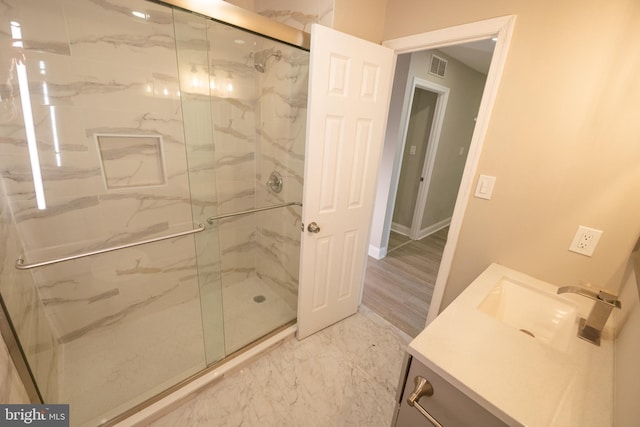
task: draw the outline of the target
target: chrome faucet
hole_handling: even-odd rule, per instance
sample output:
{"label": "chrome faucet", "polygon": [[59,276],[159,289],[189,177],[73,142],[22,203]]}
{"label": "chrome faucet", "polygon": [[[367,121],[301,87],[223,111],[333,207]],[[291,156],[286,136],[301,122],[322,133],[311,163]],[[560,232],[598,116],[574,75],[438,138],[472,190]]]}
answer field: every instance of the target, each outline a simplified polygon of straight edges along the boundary
{"label": "chrome faucet", "polygon": [[570,293],[569,292],[578,294],[594,300],[595,303],[587,319],[581,317],[577,335],[581,338],[594,344],[600,346],[601,334],[604,327],[613,308],[621,309],[621,304],[615,295],[610,294],[603,291],[595,292],[588,289],[576,286],[565,286],[558,289],[557,294]]}

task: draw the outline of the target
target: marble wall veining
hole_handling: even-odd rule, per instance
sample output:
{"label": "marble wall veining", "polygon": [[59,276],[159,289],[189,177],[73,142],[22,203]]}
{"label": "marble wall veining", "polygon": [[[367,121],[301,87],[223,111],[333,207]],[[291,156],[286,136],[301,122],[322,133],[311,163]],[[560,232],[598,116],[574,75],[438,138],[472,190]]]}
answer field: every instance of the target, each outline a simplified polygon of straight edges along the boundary
{"label": "marble wall veining", "polygon": [[[292,201],[301,201],[304,153],[308,59],[307,52],[212,22],[206,22],[206,47],[193,42],[201,24],[191,14],[178,18],[183,21],[179,52],[183,92],[187,90],[194,116],[206,123],[206,112],[210,112],[212,145],[204,138],[193,136],[202,155],[197,161],[199,173],[209,172],[212,185],[204,198],[211,200],[214,214],[225,214]],[[272,283],[278,288],[287,288],[286,295],[297,292],[300,211],[293,208],[269,212],[223,219],[216,222],[221,260],[221,275],[225,286],[231,286],[255,275],[273,278]],[[264,50],[282,51],[281,58],[272,57],[267,60],[265,73],[259,73],[254,66],[255,55]],[[267,190],[266,183],[272,171],[280,172],[285,182],[282,193],[277,194]],[[274,256],[274,244],[283,257]],[[193,121],[185,114],[185,121]],[[290,301],[294,308],[297,301]]]}
{"label": "marble wall veining", "polygon": [[[1,75],[3,104],[15,114],[4,117],[0,129],[2,139],[2,171],[26,262],[43,260],[158,236],[191,228],[192,220],[179,93],[179,85],[171,11],[167,8],[141,1],[80,2],[72,1],[45,2],[32,0],[27,2],[5,1],[6,17],[20,23],[25,40],[35,39],[34,43],[25,43],[25,49],[3,47]],[[96,326],[100,327],[150,304],[180,294],[179,300],[196,298],[197,290],[193,247],[187,242],[172,241],[33,270],[42,299],[60,340],[65,343]],[[158,135],[162,137],[165,162],[166,182],[162,185],[106,187],[95,134]],[[8,65],[18,60],[24,55],[34,116],[34,126],[39,150],[46,209],[39,209],[36,204],[22,115],[18,113],[23,107],[17,95],[22,89],[15,79],[15,68]],[[144,161],[144,153],[124,148],[110,160],[114,169]],[[44,33],[23,16],[37,16],[43,9],[58,8],[43,21],[59,20],[57,27]],[[54,36],[56,49],[40,50],[38,40],[45,39],[51,32]],[[144,11],[147,17],[143,20],[131,14],[131,9]],[[171,249],[181,245],[179,258],[161,248]],[[126,284],[134,279],[137,286]]]}
{"label": "marble wall veining", "polygon": [[[258,145],[256,129],[259,115],[257,100],[259,85],[252,58],[254,51],[260,49],[258,37],[212,22],[207,25],[207,37],[212,43],[208,52],[211,101],[211,120],[213,124],[213,138],[215,149],[216,188],[218,205],[218,214],[226,214],[256,208],[256,153]],[[256,255],[256,215],[245,215],[221,220],[216,222],[219,232],[219,243],[222,262],[221,269],[223,286],[231,286],[255,275]]]}
{"label": "marble wall veining", "polygon": [[[209,225],[207,217],[302,199],[308,62],[308,52],[145,0],[7,0],[0,2],[0,186],[5,194],[0,205],[1,271],[0,287],[47,402],[71,403],[72,416],[78,425],[95,423],[116,414],[218,360],[243,345],[230,338],[235,326],[224,317],[224,289],[266,287],[289,307],[276,317],[281,324],[295,317],[300,249],[300,207],[293,207],[224,219]],[[189,230],[200,224],[207,225],[205,232],[23,271],[14,268],[15,259],[22,256],[27,264]],[[29,105],[31,109],[44,201],[38,193],[30,149]],[[282,59],[269,58],[264,74],[254,68],[255,53],[267,49],[282,50]],[[277,195],[265,188],[270,172],[276,170],[284,177],[284,190]],[[229,302],[246,293],[241,290],[226,297]],[[247,343],[258,338],[243,331]]]}
{"label": "marble wall veining", "polygon": [[317,23],[329,27],[333,27],[334,0],[324,0],[309,2],[302,2],[294,0],[225,0],[235,5],[250,10],[274,20],[288,25],[303,31],[309,32],[312,23]]}
{"label": "marble wall veining", "polygon": [[[29,363],[42,395],[49,401],[56,402],[59,398],[59,385],[60,377],[58,369],[60,362],[61,350],[38,294],[37,284],[32,275],[23,273],[15,269],[15,256],[20,246],[20,237],[13,217],[4,185],[0,182],[0,292],[22,346],[25,355]],[[11,400],[20,400],[28,402],[20,392],[22,385],[14,372],[13,364],[6,353],[6,357],[0,357],[0,367],[3,371],[4,380],[0,382]],[[0,402],[7,402],[1,398]]]}
{"label": "marble wall veining", "polygon": [[[258,131],[258,137],[261,142],[258,154],[257,175],[257,198],[264,201],[265,205],[290,202],[302,202],[304,167],[304,148],[306,132],[307,94],[309,66],[309,58],[307,53],[299,50],[288,50],[282,60],[270,62],[262,84],[260,102],[260,125]],[[267,212],[259,217],[257,242],[258,248],[258,276],[267,283],[292,307],[297,308],[297,296],[299,268],[301,208],[296,206]],[[281,193],[271,192],[265,185],[272,171],[276,171],[282,176],[283,186]]]}
{"label": "marble wall veining", "polygon": [[[176,12],[176,33],[187,145],[192,183],[204,182],[194,176],[205,176],[208,185],[196,188],[195,204],[202,202],[202,210],[194,211],[194,222],[202,222],[210,215],[223,215],[293,201],[301,201],[305,134],[308,53],[298,49],[186,13]],[[218,245],[201,252],[219,261],[206,277],[201,276],[201,289],[208,289],[215,294],[222,287],[221,297],[228,303],[246,305],[246,308],[224,306],[225,344],[227,352],[238,350],[238,342],[248,342],[259,337],[267,322],[266,318],[250,318],[240,313],[257,312],[259,307],[251,308],[252,298],[267,295],[280,301],[268,301],[282,313],[274,318],[273,328],[294,318],[297,305],[297,293],[300,239],[300,208],[288,208],[220,219],[213,223]],[[282,193],[268,192],[266,183],[272,171],[277,171],[283,176],[285,183]],[[273,55],[266,60],[264,74],[255,68],[256,54],[279,51],[282,55]],[[205,305],[219,306],[215,299],[202,299],[204,316],[208,317],[213,310]],[[215,355],[215,349],[208,341],[207,354]],[[206,247],[206,243],[198,236],[196,245]],[[215,319],[204,326],[217,324],[220,319]]]}
{"label": "marble wall veining", "polygon": [[[207,55],[209,48],[206,32],[206,21],[186,12],[174,11],[174,22],[176,41],[176,50],[181,83],[181,95],[184,131],[189,169],[193,224],[207,224],[207,218],[216,215],[218,211],[215,159],[215,149],[213,141],[213,130],[207,73],[208,64]],[[223,330],[224,326],[221,283],[221,259],[219,247],[219,230],[209,226],[206,231],[195,236],[195,243],[197,250],[197,268],[200,291],[200,300],[203,334],[206,338],[204,344],[207,364],[222,359],[226,353]]]}
{"label": "marble wall veining", "polygon": [[[29,263],[151,238],[193,228],[192,210],[172,12],[166,7],[140,0],[79,1],[75,0],[8,0],[0,3],[0,170],[10,213],[15,225],[3,262],[3,281],[30,295],[7,296],[24,302],[11,302],[13,320],[22,322],[21,313],[43,312],[21,328],[48,330],[50,357],[29,357],[30,364],[45,375],[60,374],[55,385],[57,396],[45,395],[46,401],[70,403],[72,417],[79,425],[123,405],[128,406],[205,367],[196,250],[193,237],[188,236],[24,271],[15,270],[13,264],[19,255]],[[151,166],[160,178],[150,179],[148,148],[121,142],[100,153],[96,134],[160,137],[162,154]],[[46,209],[38,207],[28,144],[29,127],[23,114],[31,104]],[[24,63],[28,85],[20,84],[20,65]],[[33,347],[28,333],[21,333],[22,346]],[[44,369],[38,367],[47,360],[53,361]],[[166,323],[162,328],[141,327]],[[41,387],[48,382],[37,379]],[[40,343],[37,350],[48,349]]]}

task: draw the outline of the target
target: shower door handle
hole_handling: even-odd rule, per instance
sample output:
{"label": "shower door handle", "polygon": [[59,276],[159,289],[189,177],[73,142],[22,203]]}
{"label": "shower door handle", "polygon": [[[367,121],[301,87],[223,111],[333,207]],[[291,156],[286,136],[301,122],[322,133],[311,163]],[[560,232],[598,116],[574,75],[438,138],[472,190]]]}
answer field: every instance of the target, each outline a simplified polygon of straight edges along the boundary
{"label": "shower door handle", "polygon": [[308,225],[307,229],[309,232],[314,233],[319,233],[320,231],[320,227],[318,226],[316,222],[312,222]]}

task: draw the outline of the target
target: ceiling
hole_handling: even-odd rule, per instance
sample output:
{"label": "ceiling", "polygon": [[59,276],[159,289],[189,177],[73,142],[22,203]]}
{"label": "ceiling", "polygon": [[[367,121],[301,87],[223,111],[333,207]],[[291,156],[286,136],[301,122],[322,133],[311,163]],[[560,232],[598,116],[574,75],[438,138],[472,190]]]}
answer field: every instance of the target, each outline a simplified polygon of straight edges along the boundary
{"label": "ceiling", "polygon": [[493,52],[496,43],[491,39],[486,39],[478,41],[438,48],[439,50],[463,63],[473,69],[486,75],[488,72]]}

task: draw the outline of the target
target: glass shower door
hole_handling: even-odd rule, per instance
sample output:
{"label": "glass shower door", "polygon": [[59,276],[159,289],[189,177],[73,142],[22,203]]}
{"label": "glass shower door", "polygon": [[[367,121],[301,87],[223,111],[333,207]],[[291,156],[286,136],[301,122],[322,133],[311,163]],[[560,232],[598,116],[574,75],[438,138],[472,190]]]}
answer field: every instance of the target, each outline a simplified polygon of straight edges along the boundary
{"label": "glass shower door", "polygon": [[[29,2],[10,0],[1,6],[2,44],[0,48],[0,169],[1,173],[0,232],[4,246],[0,282],[0,289],[45,403],[70,403],[72,425],[97,425],[154,396],[206,367],[200,298],[199,250],[192,237],[204,235],[207,231],[101,253],[44,266],[17,270],[15,261],[22,257],[24,265],[102,250],[199,229],[193,218],[199,206],[192,204],[171,8],[140,0],[115,0],[104,2],[33,0]],[[214,331],[212,322],[207,322],[209,336],[222,334],[222,324]]]}
{"label": "glass shower door", "polygon": [[[181,91],[192,194],[194,201],[194,223],[207,222],[212,229],[208,233],[217,242],[207,241],[204,234],[199,236],[199,268],[209,265],[208,273],[200,281],[201,294],[222,295],[222,301],[201,297],[208,364],[229,355],[296,318],[300,239],[300,221],[302,193],[309,55],[306,51],[192,14],[176,10],[175,17]],[[211,342],[207,321],[212,325],[224,324],[224,342]],[[207,43],[193,43],[203,39]]]}
{"label": "glass shower door", "polygon": [[203,224],[208,228],[196,238],[196,245],[201,316],[205,351],[207,364],[211,364],[224,358],[226,354],[223,329],[224,325],[221,280],[221,263],[218,230],[207,222],[208,218],[217,214],[215,153],[213,141],[213,129],[208,71],[208,54],[209,42],[206,29],[207,21],[203,18],[184,11],[173,10],[181,100],[192,207],[193,223]]}
{"label": "glass shower door", "polygon": [[[70,403],[72,426],[97,425],[128,410],[296,318],[300,230],[300,209],[304,156],[308,52],[156,3],[140,0],[83,1],[8,0],[1,5],[0,70],[0,214],[0,290],[45,403]],[[91,255],[43,266],[26,265],[86,253]],[[287,204],[280,208],[216,219],[220,215]],[[282,186],[267,185],[274,171],[282,180]],[[168,238],[144,244],[128,245],[164,237]]]}

